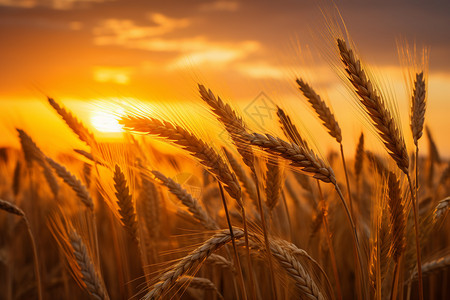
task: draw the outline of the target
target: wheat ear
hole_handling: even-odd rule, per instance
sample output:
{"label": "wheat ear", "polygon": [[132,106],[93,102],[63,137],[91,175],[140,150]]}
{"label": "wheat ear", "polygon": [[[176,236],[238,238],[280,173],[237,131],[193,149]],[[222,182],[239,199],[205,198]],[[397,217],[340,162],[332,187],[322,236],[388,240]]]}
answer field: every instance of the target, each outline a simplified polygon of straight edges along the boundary
{"label": "wheat ear", "polygon": [[396,173],[390,172],[388,178],[388,204],[390,212],[390,225],[392,240],[392,254],[395,264],[395,268],[392,286],[392,299],[397,299],[397,294],[398,282],[401,270],[400,266],[406,245],[406,241],[405,234],[406,224],[404,208],[402,203],[400,183],[395,174]]}
{"label": "wheat ear", "polygon": [[270,154],[279,155],[289,161],[292,166],[300,168],[303,171],[309,174],[313,177],[327,183],[332,182],[330,183],[336,184],[336,179],[333,170],[327,165],[317,156],[312,151],[300,145],[292,143],[289,143],[277,137],[274,137],[269,134],[264,135],[256,133],[246,135],[248,141],[252,144],[260,147]]}
{"label": "wheat ear", "polygon": [[39,300],[43,300],[42,291],[41,277],[40,275],[39,262],[36,245],[33,233],[32,233],[30,225],[28,219],[22,209],[14,204],[4,200],[0,199],[0,210],[2,210],[20,217],[24,220],[30,238],[34,259],[34,270],[36,278],[36,282],[38,297]]}
{"label": "wheat ear", "polygon": [[119,166],[115,164],[114,178],[113,176],[116,197],[119,208],[118,212],[119,212],[122,224],[126,230],[130,235],[132,239],[139,243],[138,234],[138,227],[137,218],[133,201],[132,196],[129,191],[129,187],[127,185],[127,181],[124,174]]}
{"label": "wheat ear", "polygon": [[266,182],[265,188],[266,194],[266,204],[271,212],[275,207],[278,202],[281,195],[282,183],[282,176],[280,166],[277,158],[273,156],[270,156],[267,163]]}
{"label": "wheat ear", "polygon": [[442,218],[447,213],[450,208],[450,197],[443,198],[445,199],[440,200],[434,211],[433,215],[433,219],[435,223],[436,222]]}
{"label": "wheat ear", "polygon": [[258,206],[257,201],[257,194],[256,187],[254,181],[252,181],[252,179],[247,176],[243,167],[231,153],[230,151],[229,151],[225,148],[223,148],[224,152],[231,167],[244,188],[251,200],[255,202],[255,206],[257,207]]}
{"label": "wheat ear", "polygon": [[363,167],[364,159],[364,134],[361,132],[355,153],[354,169],[356,177],[357,184],[358,184]]}
{"label": "wheat ear", "polygon": [[375,88],[373,84],[368,78],[364,69],[362,68],[360,60],[356,58],[353,50],[349,49],[345,41],[341,39],[337,40],[341,58],[346,70],[348,78],[354,87],[356,94],[360,97],[361,104],[371,119],[390,156],[394,159],[400,169],[406,174],[408,174],[409,164],[409,159],[405,143],[398,126],[390,111]]}
{"label": "wheat ear", "polygon": [[62,118],[72,131],[78,136],[81,141],[85,142],[88,146],[92,146],[95,141],[95,137],[83,123],[76,118],[72,113],[63,106],[58,103],[52,98],[48,97],[48,102]]}
{"label": "wheat ear", "polygon": [[415,82],[414,83],[414,87],[411,104],[411,121],[410,125],[415,145],[418,146],[418,141],[422,135],[426,108],[426,88],[424,76],[423,72],[416,74]]}
{"label": "wheat ear", "polygon": [[333,114],[328,106],[314,90],[313,88],[302,79],[298,78],[296,81],[298,85],[300,90],[314,109],[320,119],[322,120],[323,124],[327,129],[330,135],[340,144],[342,140],[341,130],[338,123],[335,118],[334,114]]}
{"label": "wheat ear", "polygon": [[254,154],[252,149],[245,141],[242,137],[247,133],[246,127],[241,117],[232,109],[230,105],[223,102],[219,96],[217,99],[211,90],[207,90],[203,85],[199,85],[199,91],[202,98],[211,108],[213,112],[217,117],[220,122],[224,125],[238,151],[241,155],[245,164],[254,172]]}
{"label": "wheat ear", "polygon": [[[100,300],[103,299],[109,299],[106,289],[103,282],[101,278],[98,274],[87,249],[82,239],[75,230],[71,230],[68,234],[69,241],[72,248],[72,253],[75,259],[76,263],[78,267],[76,271],[72,268],[75,274],[75,276],[79,276],[83,283],[87,291],[95,298]],[[78,270],[79,274],[76,274]]]}
{"label": "wheat ear", "polygon": [[51,158],[47,157],[46,160],[49,164],[55,171],[60,178],[74,190],[78,197],[82,202],[89,210],[93,211],[94,207],[93,201],[87,189],[81,182],[77,177],[70,172],[63,166],[51,159]]}
{"label": "wheat ear", "polygon": [[[175,283],[180,277],[184,275],[190,270],[196,270],[210,255],[223,246],[232,241],[232,236],[229,230],[221,230],[206,241],[202,245],[186,256],[168,271],[158,278],[158,282],[152,286],[149,292],[144,297],[144,299],[158,299],[166,293]],[[239,229],[233,229],[233,235],[236,240],[244,237],[244,232]]]}
{"label": "wheat ear", "polygon": [[26,132],[20,129],[16,129],[19,135],[20,142],[28,165],[30,165],[32,161],[36,161],[43,169],[43,173],[50,188],[54,196],[57,197],[59,190],[59,186],[50,168],[45,160],[45,156],[41,150],[32,139]]}
{"label": "wheat ear", "polygon": [[350,186],[344,154],[342,142],[342,137],[341,130],[337,121],[334,115],[331,110],[327,105],[321,98],[314,90],[314,89],[303,80],[298,78],[296,81],[299,86],[299,88],[312,106],[318,116],[322,121],[322,123],[332,137],[336,139],[340,146],[341,159],[343,164],[346,181],[347,190],[350,207],[350,211],[354,219],[353,209],[352,196]]}
{"label": "wheat ear", "polygon": [[153,134],[167,139],[186,150],[194,157],[198,159],[219,181],[223,183],[225,189],[232,198],[236,200],[239,206],[243,206],[241,198],[241,190],[237,179],[234,173],[232,173],[228,166],[219,154],[213,148],[209,146],[199,138],[181,127],[165,121],[161,121],[150,117],[140,117],[128,116],[122,118],[120,122],[128,129],[136,132],[140,132],[148,134]]}
{"label": "wheat ear", "polygon": [[217,224],[200,205],[196,199],[184,189],[183,190],[182,186],[170,178],[164,176],[161,172],[154,170],[152,173],[163,185],[167,187],[172,194],[176,196],[189,211],[206,229],[210,230],[214,230],[219,229]]}

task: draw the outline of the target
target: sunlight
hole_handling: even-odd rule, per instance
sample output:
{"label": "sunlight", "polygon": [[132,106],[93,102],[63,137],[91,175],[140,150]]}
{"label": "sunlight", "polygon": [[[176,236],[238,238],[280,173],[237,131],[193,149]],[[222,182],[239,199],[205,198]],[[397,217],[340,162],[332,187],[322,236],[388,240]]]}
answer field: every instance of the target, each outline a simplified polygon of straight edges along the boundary
{"label": "sunlight", "polygon": [[101,132],[108,133],[116,133],[124,131],[118,121],[120,117],[118,116],[124,112],[112,112],[102,111],[98,110],[93,112],[90,118],[91,123],[93,127],[97,130]]}

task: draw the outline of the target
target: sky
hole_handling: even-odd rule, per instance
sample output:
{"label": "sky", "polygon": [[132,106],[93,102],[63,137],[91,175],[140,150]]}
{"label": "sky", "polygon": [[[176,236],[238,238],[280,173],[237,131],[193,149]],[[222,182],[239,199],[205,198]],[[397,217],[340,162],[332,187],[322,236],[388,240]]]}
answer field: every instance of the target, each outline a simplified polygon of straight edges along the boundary
{"label": "sky", "polygon": [[[335,10],[331,1],[293,0],[269,1],[207,1],[89,0],[0,0],[0,109],[6,134],[0,137],[0,145],[11,143],[15,136],[12,127],[24,126],[44,135],[49,134],[48,130],[62,125],[45,104],[45,95],[55,97],[76,112],[97,131],[112,129],[113,125],[95,123],[107,122],[97,107],[87,105],[110,99],[135,99],[152,102],[175,103],[185,106],[187,111],[199,111],[195,106],[198,100],[197,83],[202,83],[235,105],[252,119],[251,105],[266,103],[283,106],[299,120],[320,143],[327,137],[295,88],[295,77],[300,76],[310,80],[333,106],[344,133],[344,140],[353,145],[362,130],[369,131],[345,89],[345,83],[336,73],[336,53],[326,47],[331,43],[324,16]],[[450,59],[450,2],[441,0],[424,1],[354,0],[335,0],[350,36],[363,60],[373,66],[397,101],[408,142],[408,93],[405,89],[404,69],[399,60],[397,43],[400,39],[418,47],[427,46],[430,50],[430,60],[428,68],[428,108],[426,120],[443,155],[450,155],[450,142],[444,129],[449,127]]]}

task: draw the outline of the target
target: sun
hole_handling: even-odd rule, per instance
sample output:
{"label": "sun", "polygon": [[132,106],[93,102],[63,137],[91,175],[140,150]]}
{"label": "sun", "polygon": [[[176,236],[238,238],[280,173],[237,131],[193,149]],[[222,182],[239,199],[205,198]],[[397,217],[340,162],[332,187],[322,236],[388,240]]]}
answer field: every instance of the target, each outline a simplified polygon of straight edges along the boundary
{"label": "sun", "polygon": [[90,121],[93,127],[97,130],[104,133],[116,133],[123,132],[123,127],[119,123],[121,112],[111,112],[99,110],[97,111],[93,111],[90,118]]}

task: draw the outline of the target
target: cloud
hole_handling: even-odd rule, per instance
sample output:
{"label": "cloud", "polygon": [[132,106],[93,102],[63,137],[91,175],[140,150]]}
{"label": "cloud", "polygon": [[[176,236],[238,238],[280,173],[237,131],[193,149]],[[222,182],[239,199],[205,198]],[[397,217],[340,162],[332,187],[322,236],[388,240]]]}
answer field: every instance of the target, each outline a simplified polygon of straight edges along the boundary
{"label": "cloud", "polygon": [[97,45],[123,45],[127,43],[144,39],[163,35],[171,32],[175,30],[189,26],[190,22],[189,20],[185,18],[177,19],[168,17],[162,14],[154,13],[149,15],[149,20],[156,24],[152,26],[142,26],[136,25],[132,20],[109,19],[104,21],[98,26],[94,28],[93,32],[96,37],[94,41]]}
{"label": "cloud", "polygon": [[127,68],[107,67],[100,67],[98,66],[93,68],[94,81],[95,80],[99,82],[110,82],[118,84],[126,84],[128,83],[130,79],[130,75],[132,72],[131,68]]}
{"label": "cloud", "polygon": [[167,35],[176,30],[187,27],[191,24],[190,20],[183,18],[179,19],[171,18],[161,14],[152,14],[149,19],[156,24],[152,26],[141,26],[132,21],[128,20],[111,19],[104,21],[94,29],[94,43],[99,46],[109,46],[107,45],[119,46],[130,49],[137,49],[158,52],[171,52],[175,56],[172,62],[168,64],[168,69],[172,69],[185,65],[202,65],[213,62],[220,64],[228,63],[234,61],[244,58],[261,48],[260,42],[248,40],[236,42],[222,42],[212,41],[204,36],[195,36],[183,38],[167,38]]}
{"label": "cloud", "polygon": [[253,62],[249,63],[241,63],[236,66],[236,69],[240,72],[250,77],[259,79],[260,78],[269,78],[280,79],[286,77],[286,72],[280,67],[274,66],[269,64],[265,62]]}
{"label": "cloud", "polygon": [[208,12],[215,11],[226,11],[233,12],[238,10],[241,4],[236,1],[228,1],[218,0],[220,1],[216,1],[202,4],[199,8],[202,11]]}
{"label": "cloud", "polygon": [[54,9],[63,10],[71,9],[77,6],[82,5],[86,5],[90,3],[99,3],[113,0],[0,0],[0,6],[6,6],[24,8],[32,8],[40,6],[45,7],[50,7]]}

